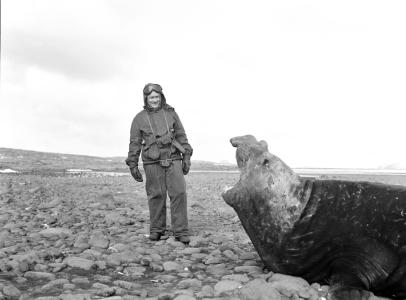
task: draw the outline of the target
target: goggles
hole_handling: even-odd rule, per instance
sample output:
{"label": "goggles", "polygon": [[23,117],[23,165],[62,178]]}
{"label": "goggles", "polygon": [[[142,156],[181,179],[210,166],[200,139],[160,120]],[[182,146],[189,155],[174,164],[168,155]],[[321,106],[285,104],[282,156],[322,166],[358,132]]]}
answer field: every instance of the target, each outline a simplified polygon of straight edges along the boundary
{"label": "goggles", "polygon": [[158,93],[162,94],[162,87],[158,84],[152,84],[150,83],[146,85],[145,86],[143,90],[144,95],[148,95],[153,91],[157,92]]}

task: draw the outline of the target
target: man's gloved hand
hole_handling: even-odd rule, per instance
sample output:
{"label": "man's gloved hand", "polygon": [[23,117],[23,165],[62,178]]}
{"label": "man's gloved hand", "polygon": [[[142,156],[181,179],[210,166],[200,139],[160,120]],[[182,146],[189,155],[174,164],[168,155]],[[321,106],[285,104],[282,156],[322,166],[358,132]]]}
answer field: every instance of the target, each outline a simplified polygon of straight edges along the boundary
{"label": "man's gloved hand", "polygon": [[137,166],[135,167],[130,168],[130,171],[133,178],[138,182],[143,182],[143,178],[141,173],[140,172],[138,167]]}
{"label": "man's gloved hand", "polygon": [[182,166],[183,174],[186,175],[187,175],[190,169],[191,164],[190,155],[187,155],[187,154],[183,156],[182,161]]}

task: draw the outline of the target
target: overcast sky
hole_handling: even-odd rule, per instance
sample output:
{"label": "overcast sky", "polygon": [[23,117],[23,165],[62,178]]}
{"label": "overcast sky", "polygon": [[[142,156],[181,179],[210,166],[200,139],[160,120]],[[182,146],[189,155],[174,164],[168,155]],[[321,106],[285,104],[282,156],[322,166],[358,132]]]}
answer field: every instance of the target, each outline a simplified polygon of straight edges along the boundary
{"label": "overcast sky", "polygon": [[248,134],[267,141],[271,151],[293,167],[339,167],[372,168],[398,163],[406,167],[405,103],[406,97],[406,1],[235,1],[104,0],[1,0],[1,66],[0,147],[101,156],[127,156],[131,120],[143,107],[142,88],[148,82],[161,84],[168,103],[174,107],[180,116],[194,150],[193,159],[234,162],[235,149],[228,143],[232,136]]}

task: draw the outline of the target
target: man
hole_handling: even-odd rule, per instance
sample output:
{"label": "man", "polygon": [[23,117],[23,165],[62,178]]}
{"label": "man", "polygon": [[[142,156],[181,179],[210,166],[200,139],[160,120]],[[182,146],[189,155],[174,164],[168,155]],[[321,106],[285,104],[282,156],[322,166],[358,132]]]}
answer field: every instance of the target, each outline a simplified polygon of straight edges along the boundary
{"label": "man", "polygon": [[148,199],[150,218],[150,234],[149,239],[155,241],[159,240],[166,230],[166,198],[168,193],[170,199],[171,221],[175,239],[184,243],[189,243],[186,187],[184,175],[188,174],[191,164],[190,159],[193,151],[188,141],[185,131],[179,118],[173,107],[168,105],[160,85],[149,83],[143,89],[144,101],[144,109],[135,116],[131,126],[129,150],[126,162],[130,169],[131,174],[136,181],[142,182],[143,178],[138,167],[138,161],[141,153],[146,179],[146,191]]}

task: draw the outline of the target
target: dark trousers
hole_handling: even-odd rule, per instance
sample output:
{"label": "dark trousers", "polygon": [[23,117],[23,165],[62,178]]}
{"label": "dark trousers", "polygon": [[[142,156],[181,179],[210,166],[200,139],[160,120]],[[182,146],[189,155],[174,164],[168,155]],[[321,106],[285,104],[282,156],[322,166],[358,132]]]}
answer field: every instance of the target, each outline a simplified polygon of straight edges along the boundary
{"label": "dark trousers", "polygon": [[183,173],[181,160],[176,160],[168,167],[163,167],[158,163],[144,165],[144,168],[146,176],[146,190],[148,198],[150,217],[150,232],[153,233],[155,232],[162,233],[166,230],[166,199],[168,193],[170,200],[171,222],[173,232],[175,236],[183,236],[188,235],[187,201],[186,189],[186,185]]}

